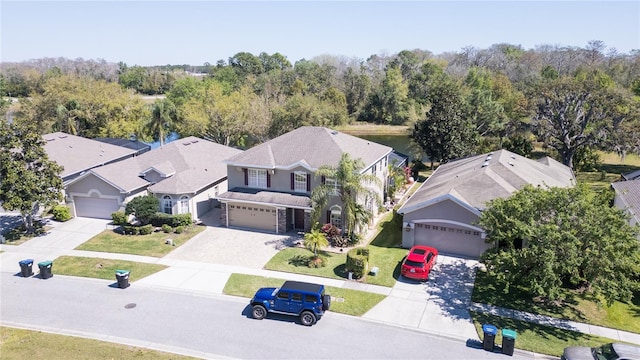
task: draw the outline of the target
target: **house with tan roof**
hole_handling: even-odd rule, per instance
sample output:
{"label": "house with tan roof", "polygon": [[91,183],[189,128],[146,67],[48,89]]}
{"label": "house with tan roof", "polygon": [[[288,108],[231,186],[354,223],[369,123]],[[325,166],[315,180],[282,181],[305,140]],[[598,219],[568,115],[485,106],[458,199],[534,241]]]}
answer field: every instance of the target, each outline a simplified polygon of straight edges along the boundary
{"label": "house with tan roof", "polygon": [[[306,231],[311,228],[311,217],[312,205],[310,197],[313,189],[321,184],[334,181],[315,176],[315,172],[323,165],[338,166],[343,153],[347,153],[354,159],[361,159],[365,165],[361,172],[375,174],[385,185],[388,174],[388,160],[393,148],[323,127],[304,126],[254,147],[231,157],[226,160],[229,190],[216,197],[221,202],[223,223],[226,227],[237,227],[277,233],[284,233],[294,230]],[[325,217],[320,221],[336,225],[342,229],[342,205],[339,201],[339,197],[335,196],[324,210]],[[375,214],[378,208],[373,204],[363,204]],[[375,191],[384,199],[384,185]]]}
{"label": "house with tan roof", "polygon": [[215,197],[220,193],[227,191],[227,166],[222,161],[243,151],[195,137],[188,137],[174,141],[159,148],[148,151],[140,155],[88,170],[69,182],[66,187],[66,198],[76,216],[110,219],[113,212],[124,209],[125,204],[136,196],[155,195],[160,201],[160,211],[170,214],[191,213],[194,220],[198,219],[215,205]]}
{"label": "house with tan roof", "polygon": [[[611,184],[615,192],[614,205],[615,206],[625,212],[629,217],[629,224],[632,226],[640,226],[640,177],[635,180],[619,181]],[[640,233],[638,236],[640,241]]]}
{"label": "house with tan roof", "polygon": [[473,258],[477,258],[492,245],[485,242],[485,231],[476,224],[480,216],[489,201],[498,198],[506,198],[526,185],[553,187],[570,187],[576,184],[574,174],[570,168],[548,157],[536,161],[505,150],[498,151],[457,160],[441,165],[433,173],[403,205],[397,212],[403,216],[403,247],[408,248],[415,245],[424,245],[436,247],[441,253],[449,253]]}

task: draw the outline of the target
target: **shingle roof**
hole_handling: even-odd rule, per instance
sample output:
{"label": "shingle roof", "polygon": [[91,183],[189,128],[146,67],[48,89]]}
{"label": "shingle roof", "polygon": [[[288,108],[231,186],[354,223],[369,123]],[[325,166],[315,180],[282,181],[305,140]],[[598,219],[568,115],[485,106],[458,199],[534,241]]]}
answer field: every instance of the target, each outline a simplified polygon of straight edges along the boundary
{"label": "shingle roof", "polygon": [[373,142],[323,127],[304,126],[261,144],[232,157],[227,160],[228,164],[247,167],[257,167],[269,169],[290,169],[297,165],[303,165],[311,170],[315,170],[324,165],[337,166],[343,153],[349,153],[353,159],[361,158],[365,164],[365,169],[392,151],[392,148]]}
{"label": "shingle roof", "polygon": [[49,158],[65,168],[60,175],[63,179],[67,177],[113,161],[133,155],[137,151],[123,147],[113,145],[90,139],[68,134],[61,132],[42,135],[45,142],[44,148]]}
{"label": "shingle roof", "polygon": [[626,173],[622,174],[622,177],[626,180],[631,180],[640,179],[640,170],[636,170]]}
{"label": "shingle roof", "polygon": [[630,211],[636,218],[640,220],[640,179],[637,180],[619,181],[611,184],[619,198],[623,201]]}
{"label": "shingle roof", "polygon": [[429,201],[447,195],[452,196],[476,209],[484,209],[486,202],[496,198],[505,198],[528,184],[552,187],[569,187],[575,185],[575,178],[570,168],[548,157],[535,161],[505,150],[500,150],[495,152],[462,159],[441,165],[434,172],[399,210],[402,214],[416,210]]}
{"label": "shingle roof", "polygon": [[181,194],[186,193],[194,193],[203,188],[227,177],[227,167],[222,161],[231,156],[236,155],[242,151],[195,137],[189,137],[177,140],[133,158],[91,170],[98,176],[116,186],[122,191],[129,192],[148,185],[147,181],[139,177],[143,171],[155,168],[167,174],[176,173],[149,187],[149,191],[156,193]]}
{"label": "shingle roof", "polygon": [[258,189],[238,188],[234,188],[229,191],[219,195],[219,199],[229,200],[244,201],[255,203],[262,203],[270,205],[279,205],[291,207],[306,208],[311,208],[311,201],[309,195],[297,194],[293,194],[284,192],[268,191]]}

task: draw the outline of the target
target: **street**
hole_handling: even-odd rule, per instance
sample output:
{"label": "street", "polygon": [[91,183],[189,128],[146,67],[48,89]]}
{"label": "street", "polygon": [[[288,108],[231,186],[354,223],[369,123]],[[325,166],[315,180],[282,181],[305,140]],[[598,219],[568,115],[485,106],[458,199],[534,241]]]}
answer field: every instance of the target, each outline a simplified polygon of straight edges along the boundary
{"label": "street", "polygon": [[[304,327],[293,317],[270,315],[267,319],[260,321],[249,318],[248,299],[217,295],[205,296],[184,292],[177,292],[132,286],[126,289],[115,288],[113,281],[61,276],[55,275],[46,281],[37,277],[25,278],[9,273],[0,273],[2,300],[0,311],[0,321],[3,325],[24,327],[124,343],[208,358],[277,359],[337,359],[405,359],[419,357],[438,359],[507,359],[505,354],[488,352],[478,348],[480,344],[476,342],[471,347],[462,341],[436,337],[419,331],[392,326],[330,312],[312,327]],[[516,352],[512,359],[531,359],[533,355]]]}

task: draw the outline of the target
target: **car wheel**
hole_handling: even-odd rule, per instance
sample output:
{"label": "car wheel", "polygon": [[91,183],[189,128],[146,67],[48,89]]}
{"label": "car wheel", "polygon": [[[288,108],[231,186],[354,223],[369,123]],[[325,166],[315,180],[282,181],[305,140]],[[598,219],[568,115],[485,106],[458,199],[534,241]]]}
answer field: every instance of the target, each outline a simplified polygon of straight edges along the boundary
{"label": "car wheel", "polygon": [[267,314],[266,308],[262,305],[254,305],[252,309],[252,317],[255,319],[261,320],[265,318]]}
{"label": "car wheel", "polygon": [[323,304],[322,305],[323,311],[325,311],[329,310],[331,303],[331,296],[329,295],[324,295],[322,300]]}
{"label": "car wheel", "polygon": [[309,326],[313,325],[316,321],[316,316],[310,311],[303,311],[300,316],[300,319],[303,325],[308,326]]}

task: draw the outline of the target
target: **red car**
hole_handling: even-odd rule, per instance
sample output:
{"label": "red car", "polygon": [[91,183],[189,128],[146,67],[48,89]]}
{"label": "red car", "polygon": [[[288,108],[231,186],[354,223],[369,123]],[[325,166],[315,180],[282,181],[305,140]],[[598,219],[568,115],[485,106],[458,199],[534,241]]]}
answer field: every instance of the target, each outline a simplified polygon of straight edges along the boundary
{"label": "red car", "polygon": [[430,271],[437,261],[438,250],[432,247],[424,246],[413,246],[404,260],[401,269],[401,275],[408,278],[426,281],[428,279]]}

